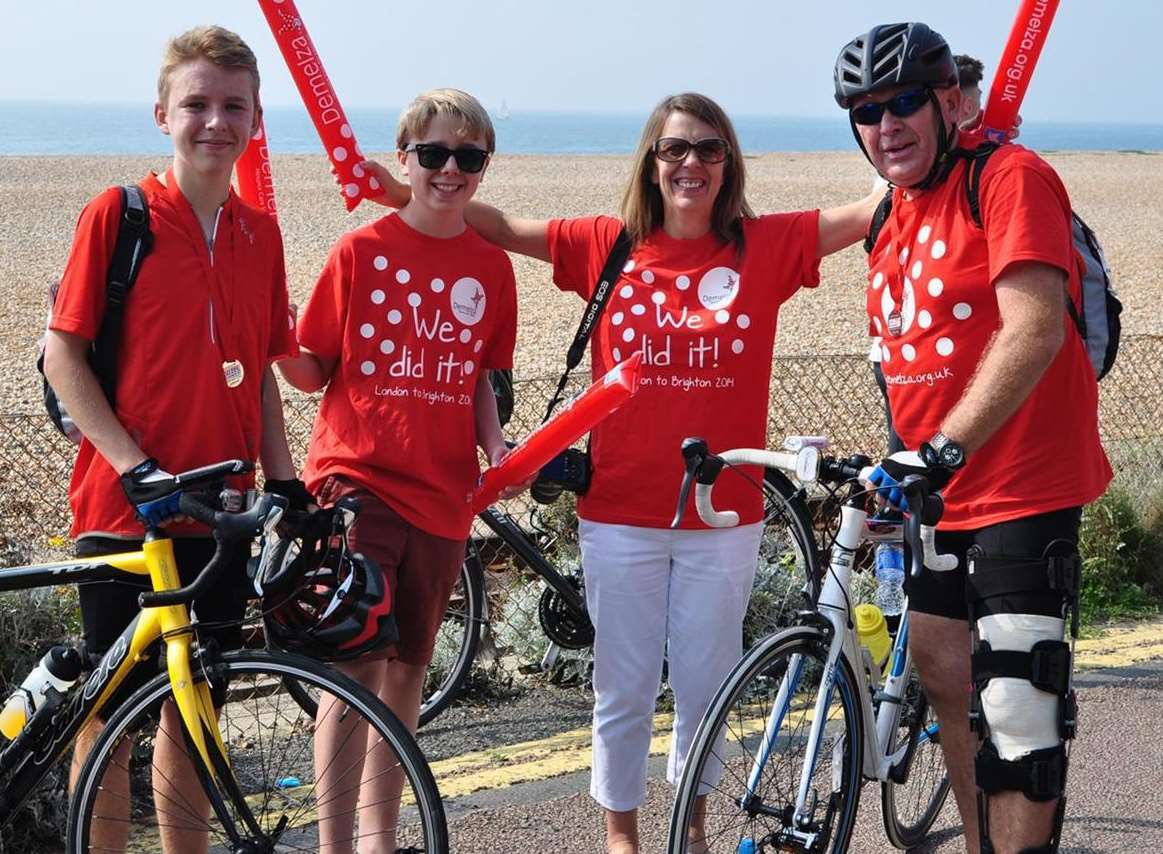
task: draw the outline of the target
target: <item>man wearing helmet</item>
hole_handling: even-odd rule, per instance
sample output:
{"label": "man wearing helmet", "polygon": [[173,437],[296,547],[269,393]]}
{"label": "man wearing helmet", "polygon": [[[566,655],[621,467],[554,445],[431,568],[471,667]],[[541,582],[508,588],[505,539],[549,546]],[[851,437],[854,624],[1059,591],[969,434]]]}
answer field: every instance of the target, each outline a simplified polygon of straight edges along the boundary
{"label": "man wearing helmet", "polygon": [[965,180],[977,140],[957,128],[963,98],[953,57],[944,39],[920,22],[877,26],[844,46],[835,66],[835,99],[847,111],[857,143],[879,173],[893,185],[892,205],[870,251],[867,302],[871,334],[883,336],[881,357],[893,420],[907,450],[888,457],[873,478],[892,501],[894,485],[910,473],[923,474],[944,495],[946,508],[937,536],[938,551],[958,555],[958,570],[909,578],[911,649],[928,696],[940,719],[941,742],[971,852],[1053,852],[1057,849],[1065,803],[1066,742],[1074,733],[1074,698],[1070,683],[1071,646],[1064,641],[1065,617],[1076,618],[1080,564],[1076,545],[1082,506],[1100,496],[1112,475],[1097,432],[1097,385],[1082,341],[1068,320],[1067,298],[1078,302],[1080,283],[1072,241],[1070,201],[1058,176],[1043,160],[1017,144],[993,152],[979,178],[979,221],[970,209]]}

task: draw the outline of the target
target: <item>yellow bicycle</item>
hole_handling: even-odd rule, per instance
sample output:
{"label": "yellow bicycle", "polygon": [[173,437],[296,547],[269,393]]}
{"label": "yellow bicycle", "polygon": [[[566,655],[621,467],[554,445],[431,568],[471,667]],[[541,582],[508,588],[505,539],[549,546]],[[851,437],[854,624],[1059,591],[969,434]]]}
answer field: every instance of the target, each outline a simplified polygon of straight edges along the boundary
{"label": "yellow bicycle", "polygon": [[[221,512],[197,493],[216,493],[226,477],[250,469],[243,461],[227,461],[174,476],[175,489],[182,489],[180,511],[212,527],[219,551],[189,586],[181,586],[171,540],[159,529],[148,530],[142,551],[0,570],[0,592],[147,575],[151,586],[138,598],[142,608],[83,682],[62,693],[50,688],[20,732],[0,750],[0,823],[5,822],[65,755],[83,727],[101,711],[107,721],[74,784],[65,845],[69,854],[93,851],[223,851],[241,854],[322,850],[321,834],[339,849],[351,851],[370,833],[406,852],[445,852],[448,845],[444,812],[432,773],[409,730],[371,693],[337,671],[314,659],[275,650],[219,652],[213,643],[200,643],[198,622],[191,620],[188,604],[220,581],[224,545],[271,533],[282,517],[286,499],[264,494],[246,512]],[[390,804],[355,805],[361,777],[368,769],[398,777],[399,798]],[[101,708],[136,667],[151,667],[153,646],[162,642],[166,669],[114,708]],[[367,742],[316,756],[314,728],[328,715],[336,715],[350,738]],[[153,746],[166,739],[183,748],[193,780],[170,779],[153,756]],[[307,714],[291,695],[306,690],[316,698],[318,712]],[[362,811],[375,808],[374,822]]]}

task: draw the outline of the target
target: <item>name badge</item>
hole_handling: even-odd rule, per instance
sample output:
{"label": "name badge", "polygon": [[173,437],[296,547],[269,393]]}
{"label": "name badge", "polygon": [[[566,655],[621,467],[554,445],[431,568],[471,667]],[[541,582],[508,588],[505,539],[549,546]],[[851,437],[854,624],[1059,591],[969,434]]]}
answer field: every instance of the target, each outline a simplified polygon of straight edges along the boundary
{"label": "name badge", "polygon": [[243,383],[245,376],[245,371],[242,364],[236,360],[224,361],[222,365],[225,382],[228,387],[233,389],[238,387]]}

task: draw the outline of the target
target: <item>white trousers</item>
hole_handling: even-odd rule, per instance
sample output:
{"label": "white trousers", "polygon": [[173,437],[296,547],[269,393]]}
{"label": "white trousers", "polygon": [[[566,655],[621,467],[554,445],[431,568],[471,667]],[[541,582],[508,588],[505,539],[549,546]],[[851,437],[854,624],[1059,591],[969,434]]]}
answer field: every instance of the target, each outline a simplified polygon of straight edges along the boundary
{"label": "white trousers", "polygon": [[593,686],[595,694],[591,795],[601,806],[614,811],[634,810],[645,801],[647,766],[653,716],[665,656],[676,709],[667,773],[669,782],[677,783],[700,720],[717,688],[742,655],[742,625],[756,568],[762,523],[720,530],[679,530],[644,528],[579,520],[587,607],[595,629]]}

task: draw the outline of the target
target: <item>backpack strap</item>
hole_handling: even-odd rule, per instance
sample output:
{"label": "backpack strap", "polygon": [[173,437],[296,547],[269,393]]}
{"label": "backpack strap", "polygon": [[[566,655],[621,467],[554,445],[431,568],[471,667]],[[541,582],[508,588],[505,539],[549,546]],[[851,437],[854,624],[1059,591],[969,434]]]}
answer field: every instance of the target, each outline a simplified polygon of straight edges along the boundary
{"label": "backpack strap", "polygon": [[632,243],[629,233],[623,226],[610,252],[600,274],[566,356],[566,367],[550,400],[543,418],[543,423],[548,420],[554,408],[560,403],[569,375],[580,362],[589,339],[612,293],[613,289],[630,254]]}
{"label": "backpack strap", "polygon": [[116,361],[119,343],[121,339],[125,301],[137,277],[143,260],[152,247],[152,235],[149,228],[149,213],[148,204],[140,187],[131,185],[121,187],[122,212],[116,241],[107,276],[106,305],[101,326],[93,347],[92,366],[111,405],[115,401],[116,381]]}
{"label": "backpack strap", "polygon": [[972,150],[959,149],[956,153],[968,160],[968,164],[965,174],[965,190],[972,218],[978,228],[983,228],[983,221],[980,208],[980,187],[981,177],[988,159],[999,146],[994,143],[986,143]]}
{"label": "backpack strap", "polygon": [[890,184],[884,196],[878,204],[871,219],[869,231],[864,241],[863,247],[866,254],[871,254],[879,234],[892,210],[893,188]]}

